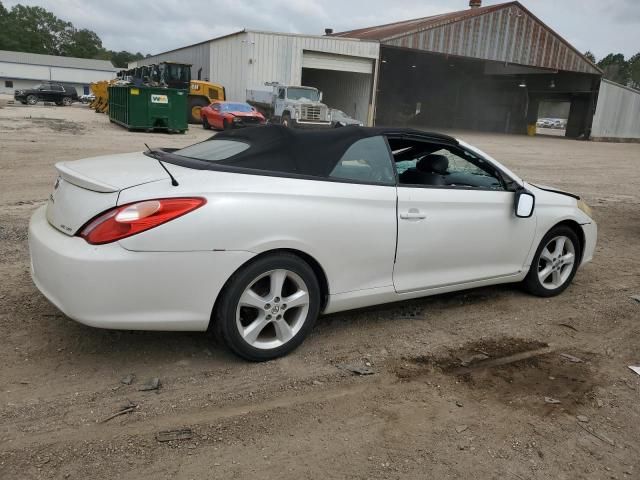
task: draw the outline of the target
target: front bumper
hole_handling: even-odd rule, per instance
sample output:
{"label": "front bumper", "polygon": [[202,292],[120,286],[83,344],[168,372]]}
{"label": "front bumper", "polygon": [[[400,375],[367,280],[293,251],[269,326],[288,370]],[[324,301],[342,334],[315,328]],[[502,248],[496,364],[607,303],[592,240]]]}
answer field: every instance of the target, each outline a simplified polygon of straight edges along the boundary
{"label": "front bumper", "polygon": [[89,326],[112,329],[149,330],[203,331],[207,329],[214,303],[225,282],[237,269],[254,255],[250,252],[232,251],[156,252],[135,252],[124,249],[118,243],[91,245],[81,238],[68,236],[53,228],[47,221],[44,206],[34,212],[29,225],[29,242],[32,278],[39,290],[57,307],[70,318]]}
{"label": "front bumper", "polygon": [[304,129],[332,128],[332,122],[317,121],[313,121],[297,119],[292,119],[292,122],[295,128]]}

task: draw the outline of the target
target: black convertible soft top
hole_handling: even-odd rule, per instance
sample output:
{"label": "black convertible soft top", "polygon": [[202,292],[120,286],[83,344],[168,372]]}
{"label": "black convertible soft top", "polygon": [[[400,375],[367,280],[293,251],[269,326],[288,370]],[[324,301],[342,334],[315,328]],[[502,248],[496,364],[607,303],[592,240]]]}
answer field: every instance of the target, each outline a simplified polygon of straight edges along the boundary
{"label": "black convertible soft top", "polygon": [[222,160],[210,161],[181,156],[178,151],[164,150],[167,154],[161,159],[183,166],[200,169],[245,169],[320,177],[327,177],[351,145],[361,139],[381,135],[388,135],[419,138],[456,146],[458,141],[452,137],[405,128],[351,127],[317,130],[301,130],[288,128],[280,125],[268,125],[221,132],[204,141],[229,140],[246,143],[250,147],[239,153]]}

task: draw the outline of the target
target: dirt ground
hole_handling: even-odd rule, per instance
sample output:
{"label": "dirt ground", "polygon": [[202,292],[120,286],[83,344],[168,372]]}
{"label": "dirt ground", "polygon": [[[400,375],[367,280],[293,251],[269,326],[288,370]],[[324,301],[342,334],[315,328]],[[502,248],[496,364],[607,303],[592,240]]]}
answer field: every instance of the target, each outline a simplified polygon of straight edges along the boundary
{"label": "dirt ground", "polygon": [[[486,134],[463,134],[463,138],[492,154],[527,179],[580,193],[593,207],[601,232],[594,262],[579,272],[573,284],[563,295],[550,299],[533,298],[512,285],[481,289],[322,317],[306,342],[290,357],[255,365],[239,360],[204,334],[106,331],[85,327],[66,318],[39,293],[30,280],[26,225],[33,210],[44,202],[55,179],[54,162],[96,155],[141,150],[145,146],[182,146],[208,136],[200,127],[182,135],[128,133],[84,106],[62,107],[7,105],[0,113],[0,479],[243,479],[248,478],[313,479],[640,479],[640,377],[626,367],[640,364],[640,304],[629,297],[640,294],[640,146]],[[140,391],[140,387],[156,376],[161,382],[158,390]],[[371,375],[356,375],[343,368],[345,364],[366,368]],[[180,428],[174,441],[158,433]],[[125,407],[127,413],[105,420]]]}

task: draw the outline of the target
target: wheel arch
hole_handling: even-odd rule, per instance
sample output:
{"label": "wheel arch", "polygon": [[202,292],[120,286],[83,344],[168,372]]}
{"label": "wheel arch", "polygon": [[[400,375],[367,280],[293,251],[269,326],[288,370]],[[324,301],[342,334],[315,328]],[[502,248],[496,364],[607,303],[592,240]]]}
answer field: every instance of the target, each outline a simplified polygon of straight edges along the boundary
{"label": "wheel arch", "polygon": [[560,226],[566,226],[575,232],[580,244],[580,262],[581,264],[586,242],[585,234],[582,228],[578,222],[574,220],[570,219],[566,219],[557,223],[551,227],[548,231]]}
{"label": "wheel arch", "polygon": [[307,263],[312,268],[320,286],[321,299],[321,303],[319,311],[322,312],[328,303],[329,293],[329,288],[328,279],[325,270],[317,260],[311,255],[298,249],[292,248],[274,248],[260,253],[251,258],[238,267],[229,277],[218,293],[211,312],[209,324],[209,330],[213,326],[216,312],[218,305],[223,293],[227,288],[233,276],[239,271],[254,262],[266,256],[281,253],[288,253],[296,256]]}

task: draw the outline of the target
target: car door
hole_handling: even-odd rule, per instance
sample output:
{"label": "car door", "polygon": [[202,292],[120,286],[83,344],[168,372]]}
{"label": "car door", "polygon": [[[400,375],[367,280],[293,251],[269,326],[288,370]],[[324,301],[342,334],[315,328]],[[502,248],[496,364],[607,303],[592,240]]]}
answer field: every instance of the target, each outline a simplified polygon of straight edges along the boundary
{"label": "car door", "polygon": [[51,94],[52,96],[51,87],[52,89],[51,84],[47,83],[42,83],[39,88],[38,91],[38,96],[39,100],[49,102],[47,101],[51,101]]}
{"label": "car door", "polygon": [[210,123],[213,127],[218,129],[223,128],[222,124],[221,111],[221,103],[212,103],[210,112],[211,112],[209,117]]}
{"label": "car door", "polygon": [[[448,166],[442,171],[420,172],[426,179],[422,184],[404,173],[417,166],[419,159],[402,162],[402,168],[398,168],[398,243],[393,277],[395,290],[400,293],[429,289],[512,276],[521,271],[533,241],[536,223],[535,218],[517,218],[514,213],[514,191],[509,191],[501,175],[493,170],[489,162],[461,149],[435,149],[428,157],[438,156]],[[403,178],[415,183],[403,183]]]}

